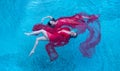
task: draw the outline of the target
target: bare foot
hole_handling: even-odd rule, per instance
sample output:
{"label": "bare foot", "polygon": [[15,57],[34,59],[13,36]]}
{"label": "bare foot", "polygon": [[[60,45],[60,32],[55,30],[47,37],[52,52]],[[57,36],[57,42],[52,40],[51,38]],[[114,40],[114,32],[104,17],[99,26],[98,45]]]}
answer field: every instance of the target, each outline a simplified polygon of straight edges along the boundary
{"label": "bare foot", "polygon": [[30,33],[24,33],[25,35],[30,36]]}
{"label": "bare foot", "polygon": [[30,56],[35,52],[32,50],[29,55]]}

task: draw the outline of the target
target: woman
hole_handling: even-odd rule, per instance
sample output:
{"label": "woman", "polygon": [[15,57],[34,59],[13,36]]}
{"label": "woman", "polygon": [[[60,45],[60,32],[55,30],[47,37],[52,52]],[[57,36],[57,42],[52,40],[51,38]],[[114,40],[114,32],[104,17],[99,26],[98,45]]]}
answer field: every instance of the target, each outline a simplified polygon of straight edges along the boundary
{"label": "woman", "polygon": [[[28,36],[33,35],[37,35],[41,33],[44,35],[40,37],[38,37],[37,36],[36,41],[33,48],[30,53],[29,56],[31,56],[34,52],[37,46],[39,41],[47,41],[45,40],[49,41],[49,43],[46,47],[46,49],[50,58],[51,61],[55,60],[58,56],[54,48],[55,47],[61,45],[60,43],[62,42],[66,42],[67,41],[68,42],[70,38],[75,37],[78,35],[74,32],[70,31],[70,29],[66,27],[63,28],[59,28],[53,33],[50,32],[43,29],[36,31],[34,31],[30,33],[24,33]],[[54,47],[49,47],[48,45],[52,45]],[[54,53],[55,56],[53,56]],[[63,45],[65,45],[64,43]]]}
{"label": "woman", "polygon": [[[54,47],[61,46],[62,46],[68,43],[71,36],[72,37],[76,37],[78,33],[79,34],[84,33],[86,29],[87,30],[88,30],[90,35],[88,37],[85,41],[81,43],[80,48],[80,50],[84,56],[90,57],[91,55],[90,49],[94,47],[99,43],[101,34],[100,31],[100,24],[98,22],[96,23],[95,24],[98,25],[97,29],[99,30],[93,29],[97,27],[92,27],[88,24],[94,24],[94,22],[98,19],[98,16],[96,15],[89,15],[81,13],[79,14],[78,14],[68,17],[57,18],[59,19],[55,20],[53,17],[49,16],[43,18],[41,22],[43,22],[46,18],[50,18],[50,22],[49,20],[48,25],[38,24],[34,25],[33,29],[31,29],[35,32],[30,33],[26,33],[24,34],[29,35],[42,33],[45,35],[42,37],[40,37],[36,39],[36,42],[31,52],[30,51],[30,55],[33,54],[35,49],[37,45],[39,40],[47,40],[50,42],[46,45],[46,49],[51,61],[56,59],[58,56],[57,52],[56,52]],[[77,32],[75,33],[70,31],[70,28],[75,29],[77,29]],[[66,27],[67,25],[67,29]]]}

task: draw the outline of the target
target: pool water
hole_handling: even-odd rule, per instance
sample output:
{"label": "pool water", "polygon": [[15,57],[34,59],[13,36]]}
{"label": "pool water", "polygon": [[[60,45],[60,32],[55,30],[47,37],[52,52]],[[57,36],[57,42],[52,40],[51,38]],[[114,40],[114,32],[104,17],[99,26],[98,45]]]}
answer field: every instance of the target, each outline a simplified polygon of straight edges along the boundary
{"label": "pool water", "polygon": [[[119,55],[120,47],[120,18],[120,1],[118,0],[0,0],[0,71],[120,71],[120,53]],[[47,41],[41,42],[39,42],[39,44],[34,54],[30,57],[28,56],[34,44],[36,36],[29,36],[24,35],[24,32],[30,32],[33,25],[40,22],[42,17],[50,15],[56,18],[58,18],[64,16],[70,16],[80,12],[85,12],[89,14],[99,14],[100,16],[99,21],[100,19],[101,27],[101,31],[102,37],[100,42],[96,47],[96,51],[91,58],[89,58],[83,57],[78,47],[80,41],[81,42],[84,40],[83,37],[88,37],[84,35],[86,33],[82,34],[75,39],[70,39],[70,42],[66,45],[62,47],[56,48],[57,51],[59,55],[58,59],[52,62],[49,61],[49,58],[47,54],[45,48],[46,43],[47,45]]]}

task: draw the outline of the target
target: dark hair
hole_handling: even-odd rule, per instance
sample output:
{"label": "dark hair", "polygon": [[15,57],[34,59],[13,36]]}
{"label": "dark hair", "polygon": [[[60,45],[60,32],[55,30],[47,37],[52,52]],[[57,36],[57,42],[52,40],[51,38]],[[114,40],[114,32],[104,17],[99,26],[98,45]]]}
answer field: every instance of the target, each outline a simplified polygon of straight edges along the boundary
{"label": "dark hair", "polygon": [[56,21],[55,18],[52,18],[51,21]]}
{"label": "dark hair", "polygon": [[53,27],[55,27],[49,22],[52,21],[56,21],[53,17],[47,24],[48,26]]}
{"label": "dark hair", "polygon": [[50,22],[50,20],[47,24],[48,26],[52,26]]}

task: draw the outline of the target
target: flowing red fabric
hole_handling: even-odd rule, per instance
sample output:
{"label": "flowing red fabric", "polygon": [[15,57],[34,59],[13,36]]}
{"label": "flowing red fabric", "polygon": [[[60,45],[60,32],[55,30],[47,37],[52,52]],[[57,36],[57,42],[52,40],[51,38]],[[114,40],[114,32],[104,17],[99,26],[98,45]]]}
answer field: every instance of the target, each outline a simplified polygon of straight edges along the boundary
{"label": "flowing red fabric", "polygon": [[[100,23],[98,21],[98,16],[96,15],[88,15],[84,13],[80,13],[69,17],[64,17],[58,18],[56,22],[57,22],[57,23],[54,28],[52,28],[46,25],[40,24],[38,24],[34,25],[33,30],[33,31],[37,31],[38,30],[43,29],[49,32],[53,33],[57,32],[58,27],[59,28],[63,28],[61,27],[67,26],[68,28],[77,29],[77,33],[78,35],[84,33],[87,29],[89,32],[89,34],[85,41],[84,41],[81,43],[80,44],[79,48],[83,55],[83,56],[90,57],[91,57],[94,51],[95,47],[100,41],[101,36],[100,29]],[[57,52],[55,51],[55,47],[62,46],[63,46],[68,43],[69,39],[67,38],[65,38],[62,36],[57,39],[56,40],[58,41],[50,41],[46,46],[46,50],[49,56],[51,61],[55,60],[58,56]],[[87,21],[84,17],[83,16],[87,17]]]}
{"label": "flowing red fabric", "polygon": [[[63,46],[68,43],[70,37],[67,34],[61,32],[61,33],[58,34],[57,32],[59,31],[62,30],[62,29],[70,31],[70,29],[69,28],[63,27],[63,28],[57,28],[56,30],[55,28],[52,28],[46,25],[43,25],[43,24],[36,24],[36,25],[34,25],[33,29],[32,29],[33,31],[41,30],[42,29],[46,30],[46,32],[48,32],[54,35],[54,36],[57,36],[56,38],[54,38],[53,40],[51,39],[48,44],[46,45],[46,50],[50,58],[51,61],[55,60],[58,56],[57,52],[55,51],[55,47],[58,47],[58,46]],[[58,36],[57,36],[58,35]]]}

